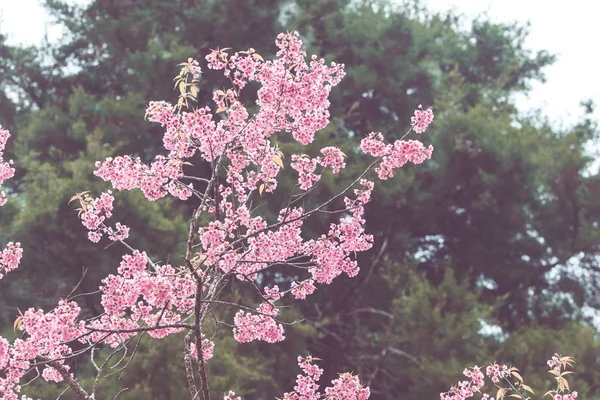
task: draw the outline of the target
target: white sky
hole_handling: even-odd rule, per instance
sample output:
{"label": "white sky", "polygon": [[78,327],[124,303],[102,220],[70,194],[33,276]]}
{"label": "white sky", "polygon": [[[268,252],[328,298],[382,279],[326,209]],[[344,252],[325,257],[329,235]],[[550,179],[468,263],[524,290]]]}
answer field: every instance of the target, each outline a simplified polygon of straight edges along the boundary
{"label": "white sky", "polygon": [[[562,119],[565,123],[572,123],[583,114],[579,102],[590,98],[600,104],[600,79],[597,74],[600,69],[600,58],[595,41],[600,37],[600,24],[596,21],[600,10],[600,0],[571,0],[567,1],[545,0],[424,0],[432,9],[445,10],[452,8],[472,18],[486,11],[493,21],[504,22],[518,21],[530,23],[530,33],[526,42],[527,47],[533,50],[547,50],[558,57],[556,63],[545,70],[547,80],[546,84],[535,84],[529,98],[518,99],[518,104],[522,109],[539,108],[552,120]],[[596,120],[600,120],[600,109],[594,115]]]}
{"label": "white sky", "polygon": [[[535,84],[531,96],[517,99],[519,107],[523,110],[539,107],[551,120],[572,123],[583,113],[579,105],[580,100],[591,98],[600,103],[600,80],[597,76],[600,69],[600,55],[597,50],[595,40],[600,38],[600,26],[597,22],[597,16],[600,11],[600,0],[569,0],[568,2],[555,0],[422,0],[433,10],[445,10],[452,8],[472,18],[485,11],[493,20],[506,22],[518,21],[531,23],[530,34],[526,46],[536,51],[544,49],[558,55],[558,61],[552,66],[546,69],[547,82],[543,84]],[[9,39],[11,43],[38,44],[46,31],[51,39],[58,38],[61,33],[60,29],[52,28],[50,19],[36,0],[0,0],[0,32],[10,34]],[[600,110],[595,114],[596,120],[600,120]],[[79,4],[87,0],[69,0]]]}

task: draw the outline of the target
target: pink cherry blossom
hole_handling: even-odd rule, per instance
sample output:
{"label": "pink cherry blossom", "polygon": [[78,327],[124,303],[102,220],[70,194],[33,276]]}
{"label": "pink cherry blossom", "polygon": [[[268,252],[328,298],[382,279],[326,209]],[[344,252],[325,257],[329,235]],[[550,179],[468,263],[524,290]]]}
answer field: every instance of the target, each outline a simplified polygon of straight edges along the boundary
{"label": "pink cherry blossom", "polygon": [[3,276],[2,272],[10,272],[18,267],[23,254],[23,250],[19,242],[9,242],[4,250],[0,254],[0,280]]}
{"label": "pink cherry blossom", "polygon": [[[94,174],[117,190],[139,190],[152,202],[168,196],[195,203],[184,257],[173,257],[173,264],[152,261],[148,253],[131,247],[125,241],[133,231],[113,218],[114,195],[108,190],[95,197],[85,192],[74,197],[80,204],[80,218],[92,243],[103,239],[121,242],[128,249],[115,271],[102,279],[99,291],[102,314],[86,320],[73,298],[61,299],[53,310],[29,309],[15,321],[23,336],[11,343],[0,337],[0,400],[17,400],[23,378],[33,365],[41,364],[43,380],[73,384],[67,360],[103,344],[123,352],[128,342],[143,331],[156,340],[185,330],[196,339],[185,342],[185,355],[202,369],[215,351],[214,342],[203,333],[203,323],[215,307],[237,307],[232,326],[234,339],[242,343],[257,340],[273,343],[286,339],[281,305],[292,298],[301,301],[342,275],[353,277],[360,273],[356,255],[373,247],[374,237],[365,230],[365,209],[371,200],[376,178],[389,179],[408,162],[419,164],[432,157],[433,148],[415,140],[398,140],[387,144],[382,133],[371,133],[361,141],[361,151],[376,158],[372,165],[330,200],[316,206],[296,201],[297,187],[285,206],[275,215],[263,214],[253,205],[258,197],[268,198],[278,187],[281,172],[288,165],[297,173],[301,196],[309,196],[323,173],[346,174],[346,156],[339,148],[331,146],[306,154],[285,155],[277,144],[277,136],[284,135],[301,147],[314,143],[316,134],[329,124],[329,94],[345,75],[344,64],[328,63],[314,55],[308,59],[297,32],[277,35],[275,59],[265,61],[254,49],[236,52],[218,48],[206,56],[208,69],[222,72],[233,86],[212,91],[212,103],[185,110],[181,101],[176,106],[166,101],[151,101],[146,110],[146,119],[161,126],[164,151],[147,164],[134,155],[118,155],[96,162]],[[303,400],[366,400],[371,393],[353,374],[343,373],[322,391],[317,383],[323,372],[310,356],[297,359],[302,372],[297,378],[294,391],[284,394],[284,399]],[[177,78],[184,82],[180,94],[194,97],[196,80],[202,72],[199,61],[188,59]],[[293,278],[271,287],[258,287],[263,271],[283,264],[297,271]],[[483,375],[477,367],[465,372],[472,381],[459,384],[448,398],[466,398],[480,387]],[[10,242],[0,256],[0,272],[16,269],[23,253],[19,243]],[[336,216],[319,236],[308,238],[303,224],[323,211]],[[220,299],[228,282],[249,286],[254,296],[235,303]],[[433,113],[419,107],[411,121],[411,129],[421,134],[433,120]],[[0,128],[0,184],[15,172],[1,157],[9,133]],[[256,108],[247,108],[241,101],[240,92],[258,86]],[[212,168],[209,178],[190,175],[201,162]],[[223,400],[242,400],[230,391]],[[0,205],[6,200],[2,193]]]}
{"label": "pink cherry blossom", "polygon": [[[7,142],[11,135],[10,135],[9,131],[0,126],[0,186],[6,180],[12,178],[16,170],[10,166],[13,164],[13,160],[4,161],[3,157],[3,153]],[[6,203],[6,196],[4,191],[0,191],[0,207]]]}
{"label": "pink cherry blossom", "polygon": [[423,110],[422,105],[419,105],[417,110],[415,110],[414,115],[411,119],[411,123],[414,131],[418,134],[425,132],[426,128],[431,124],[434,118],[434,115],[431,109]]}

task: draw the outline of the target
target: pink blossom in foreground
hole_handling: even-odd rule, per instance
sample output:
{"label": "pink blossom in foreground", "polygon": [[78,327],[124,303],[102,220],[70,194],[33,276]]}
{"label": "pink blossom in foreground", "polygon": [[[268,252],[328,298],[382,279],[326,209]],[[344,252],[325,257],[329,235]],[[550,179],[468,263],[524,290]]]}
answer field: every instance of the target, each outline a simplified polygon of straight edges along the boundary
{"label": "pink blossom in foreground", "polygon": [[324,157],[323,158],[319,158],[319,162],[322,166],[331,168],[333,173],[335,174],[339,173],[341,169],[345,168],[346,164],[344,159],[345,157],[344,153],[339,149],[335,147],[324,147],[321,151]]}
{"label": "pink blossom in foreground", "polygon": [[293,288],[291,292],[295,299],[305,299],[309,295],[313,294],[315,290],[314,280],[308,279],[299,283],[293,282],[291,287]]}
{"label": "pink blossom in foreground", "polygon": [[3,276],[2,271],[6,272],[10,272],[18,267],[23,254],[23,250],[20,243],[9,242],[4,250],[0,254],[0,280]]}
{"label": "pink blossom in foreground", "polygon": [[320,180],[321,176],[314,173],[317,167],[318,161],[317,159],[311,159],[307,157],[292,155],[292,160],[291,167],[296,170],[299,174],[299,182],[301,190],[307,190],[311,188],[315,182]]}
{"label": "pink blossom in foreground", "polygon": [[[2,279],[5,273],[12,271],[18,267],[22,257],[23,251],[19,242],[9,242],[5,248],[0,254],[0,279]],[[4,129],[0,125],[0,185],[6,180],[12,178],[14,175],[15,170],[11,166],[13,162],[12,160],[5,162],[3,158],[3,152],[7,142],[11,135],[8,131]],[[1,190],[0,195],[0,206],[3,206],[7,201],[5,193]]]}
{"label": "pink blossom in foreground", "polygon": [[2,337],[0,337],[0,370],[4,369],[7,365],[9,360],[9,341]]}
{"label": "pink blossom in foreground", "polygon": [[[510,394],[510,392],[515,390],[533,392],[529,386],[525,385],[522,378],[514,367],[509,368],[505,365],[498,365],[495,362],[486,368],[486,374],[498,389],[498,398],[503,397],[515,397],[524,398],[521,393],[516,393]],[[453,386],[448,392],[440,393],[440,400],[464,400],[474,396],[477,393],[481,393],[483,400],[494,400],[494,398],[484,393],[480,392],[485,383],[484,376],[479,367],[475,366],[470,370],[466,368],[462,373],[471,380],[469,381],[460,381],[457,386]],[[570,365],[573,361],[572,357],[562,357],[557,354],[546,362],[555,372],[557,381],[565,378],[560,378],[562,366]],[[560,386],[555,390],[550,390],[546,395],[551,394],[554,400],[575,400],[579,394],[575,391],[570,391],[567,384]],[[518,380],[512,383],[508,379],[514,377]],[[501,385],[503,379],[508,385]]]}
{"label": "pink blossom in foreground", "polygon": [[82,213],[80,217],[83,225],[89,230],[88,237],[92,242],[98,243],[103,235],[106,233],[110,240],[125,240],[129,235],[129,228],[119,222],[116,223],[115,228],[106,225],[104,221],[112,216],[114,198],[110,190],[101,194],[99,198],[93,199],[88,195],[79,196]]}
{"label": "pink blossom in foreground", "polygon": [[231,391],[229,391],[227,395],[224,396],[223,400],[241,400],[241,397],[235,397],[235,392]]}
{"label": "pink blossom in foreground", "polygon": [[[9,131],[0,126],[0,186],[6,180],[12,178],[14,175],[15,169],[10,166],[13,164],[13,160],[4,161],[3,156],[3,152],[5,148],[7,142],[11,135],[10,135]],[[0,207],[6,203],[6,196],[4,192],[0,190]]]}
{"label": "pink blossom in foreground", "polygon": [[298,364],[304,373],[304,375],[298,375],[294,388],[294,392],[285,393],[282,400],[317,400],[321,399],[334,400],[367,400],[370,396],[370,388],[362,386],[357,376],[348,373],[340,374],[339,378],[332,381],[332,385],[325,388],[324,393],[319,392],[319,386],[318,382],[323,372],[321,368],[313,364],[313,359],[310,355],[305,358],[298,357]]}
{"label": "pink blossom in foreground", "polygon": [[414,140],[398,140],[391,144],[384,144],[383,134],[373,132],[361,141],[361,147],[362,151],[375,157],[381,157],[382,160],[379,166],[375,169],[380,179],[385,180],[394,176],[396,169],[400,168],[410,161],[415,164],[420,164],[426,160],[431,158],[433,150],[433,146],[425,147],[422,142]]}
{"label": "pink blossom in foreground", "polygon": [[418,134],[425,132],[426,128],[431,124],[434,118],[434,115],[431,109],[423,110],[422,105],[419,105],[419,109],[415,110],[414,115],[411,119],[412,129]]}
{"label": "pink blossom in foreground", "polygon": [[[291,202],[271,218],[257,214],[252,205],[257,196],[267,196],[277,189],[279,173],[284,169],[284,156],[273,135],[285,135],[302,145],[312,144],[316,134],[329,123],[329,94],[345,75],[344,64],[328,63],[314,56],[307,58],[297,32],[278,35],[276,59],[265,61],[252,49],[231,54],[224,50],[214,50],[206,58],[209,69],[220,70],[233,84],[232,88],[213,91],[212,104],[186,111],[165,101],[150,102],[146,111],[147,119],[165,129],[162,139],[165,153],[156,155],[153,162],[146,164],[138,157],[127,155],[110,157],[96,163],[95,175],[111,184],[114,190],[140,190],[148,200],[154,201],[170,195],[183,201],[193,198],[198,203],[197,218],[191,223],[187,254],[180,265],[153,263],[145,252],[129,248],[115,272],[102,279],[99,289],[103,314],[88,320],[81,318],[78,304],[64,299],[51,311],[28,309],[16,322],[23,336],[12,344],[0,337],[0,400],[16,400],[25,374],[39,358],[58,360],[58,365],[44,366],[41,375],[47,381],[61,382],[69,372],[64,359],[74,358],[73,343],[102,344],[117,349],[142,331],[157,339],[188,329],[202,329],[200,312],[207,312],[206,305],[220,305],[221,281],[255,285],[257,295],[247,304],[230,304],[240,308],[233,318],[233,337],[240,342],[260,340],[272,343],[286,339],[279,308],[286,295],[302,301],[323,285],[330,284],[341,275],[356,276],[359,271],[356,255],[373,247],[373,237],[365,231],[365,208],[372,198],[375,182],[362,175],[349,187],[335,196],[336,205],[325,203],[313,209]],[[283,395],[287,400],[366,400],[370,393],[353,374],[343,373],[322,391],[317,383],[323,371],[307,357],[297,359],[303,374],[298,375],[294,391]],[[375,157],[374,168],[379,179],[389,179],[408,162],[418,164],[431,157],[433,148],[413,139],[385,143],[382,133],[372,133],[361,142],[361,151]],[[114,196],[108,191],[95,198],[88,194],[75,196],[81,203],[81,222],[87,228],[89,239],[97,243],[105,234],[112,241],[127,239],[130,229],[118,222],[113,226],[106,223],[112,216]],[[300,189],[309,192],[327,169],[336,175],[346,167],[345,155],[339,148],[331,146],[309,155],[291,155],[291,168],[297,172]],[[256,281],[265,270],[282,263],[298,268],[298,277],[279,286],[257,288]],[[307,238],[303,229],[306,219],[323,211],[334,211],[337,215],[318,237]],[[0,258],[0,272],[15,269],[23,251],[19,244],[10,242]],[[202,335],[199,349],[192,343],[186,346],[187,355],[207,361],[213,356],[214,343]],[[251,82],[258,86],[257,111],[253,113],[241,103],[239,93]],[[412,129],[421,134],[433,120],[433,112],[419,108],[412,120]],[[219,181],[186,175],[199,163],[207,163],[218,172]],[[183,65],[182,74],[198,78],[201,71],[198,61],[190,59]],[[0,159],[0,183],[15,172]],[[472,382],[462,386],[466,393],[479,385],[475,371],[469,372]],[[0,157],[9,132],[0,130]],[[241,400],[230,391],[224,400]]]}
{"label": "pink blossom in foreground", "polygon": [[[214,346],[214,342],[208,339],[206,339],[204,334],[202,334],[203,339],[202,340],[201,344],[202,350],[202,356],[205,361],[210,360],[213,356]],[[198,356],[197,349],[194,343],[192,343],[190,347],[190,355],[195,358],[199,357]]]}
{"label": "pink blossom in foreground", "polygon": [[479,392],[484,385],[484,375],[478,366],[474,366],[471,370],[464,369],[466,370],[462,373],[471,380],[467,381],[462,381],[458,382],[458,386],[453,386],[449,392],[443,393],[440,394],[440,400],[464,400],[474,396],[475,393]]}

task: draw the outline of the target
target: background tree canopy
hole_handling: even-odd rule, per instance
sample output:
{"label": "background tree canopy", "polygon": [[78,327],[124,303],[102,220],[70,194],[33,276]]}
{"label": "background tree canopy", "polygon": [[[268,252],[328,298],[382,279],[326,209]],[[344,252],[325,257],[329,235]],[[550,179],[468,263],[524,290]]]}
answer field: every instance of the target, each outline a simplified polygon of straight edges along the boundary
{"label": "background tree canopy", "polygon": [[[209,363],[215,397],[232,388],[247,400],[267,399],[292,388],[296,374],[294,355],[307,351],[321,358],[326,372],[353,370],[372,386],[372,399],[411,399],[438,398],[468,365],[498,361],[517,365],[538,393],[551,383],[545,371],[545,357],[557,352],[574,356],[578,362],[573,383],[582,398],[600,399],[600,344],[597,331],[582,309],[600,310],[598,255],[600,251],[600,178],[588,169],[593,159],[584,149],[598,137],[597,122],[587,117],[569,127],[554,127],[540,113],[525,114],[514,108],[514,94],[527,93],[533,80],[543,80],[543,69],[554,61],[553,55],[524,48],[527,29],[517,24],[496,24],[483,17],[471,22],[456,14],[436,14],[409,2],[325,0],[96,0],[77,8],[61,0],[44,0],[47,9],[68,33],[61,41],[38,48],[9,46],[0,36],[0,124],[10,129],[17,139],[10,151],[18,172],[10,187],[15,200],[0,211],[0,241],[19,240],[25,249],[22,267],[0,283],[0,325],[3,335],[10,336],[17,307],[51,307],[59,296],[66,296],[88,268],[81,290],[96,291],[100,278],[116,268],[124,249],[114,245],[105,249],[88,241],[68,200],[75,192],[107,190],[107,184],[93,177],[94,162],[116,154],[133,154],[149,161],[162,147],[160,128],[142,119],[148,100],[173,100],[172,81],[179,62],[193,56],[202,59],[213,47],[255,48],[266,58],[275,52],[274,37],[281,31],[298,30],[311,53],[345,64],[348,74],[332,95],[332,123],[317,136],[318,145],[337,144],[348,156],[348,169],[362,170],[367,162],[355,151],[363,135],[379,130],[391,141],[404,135],[416,105],[434,108],[436,118],[432,127],[421,139],[437,148],[431,161],[417,167],[407,167],[375,192],[375,198],[367,211],[368,229],[377,239],[373,250],[359,259],[361,270],[358,279],[338,281],[330,290],[315,293],[302,307],[290,303],[289,315],[305,321],[290,328],[287,340],[278,345],[236,344],[226,331],[215,344],[220,349]],[[148,203],[139,192],[116,193],[117,218],[132,228],[133,244],[163,261],[180,259],[190,208],[171,199]],[[143,341],[138,356],[119,383],[105,381],[108,392],[119,386],[132,388],[120,398],[182,399],[186,392],[180,363],[181,337],[159,342]],[[206,70],[200,82],[199,104],[209,103],[213,91],[227,84]],[[320,182],[315,203],[348,182],[329,175]],[[28,389],[31,395],[49,399],[62,391],[60,386],[39,385]],[[310,236],[330,223],[326,216],[307,227]],[[276,194],[265,197],[265,211],[285,201]],[[262,276],[261,285],[273,285],[286,273]],[[84,306],[88,314],[98,313],[92,297]],[[292,143],[280,143],[285,155],[294,150]],[[196,165],[197,172],[210,174],[210,165]],[[221,318],[230,320],[235,310],[223,309]],[[248,295],[232,286],[231,298]]]}

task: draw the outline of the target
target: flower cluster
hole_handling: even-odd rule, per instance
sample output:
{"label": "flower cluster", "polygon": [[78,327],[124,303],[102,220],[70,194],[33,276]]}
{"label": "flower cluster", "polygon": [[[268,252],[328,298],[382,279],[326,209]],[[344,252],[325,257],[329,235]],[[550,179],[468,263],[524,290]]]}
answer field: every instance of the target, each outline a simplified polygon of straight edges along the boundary
{"label": "flower cluster", "polygon": [[278,313],[278,309],[266,301],[257,308],[258,314],[246,313],[240,310],[235,316],[234,321],[236,327],[234,329],[234,338],[241,343],[249,342],[255,340],[261,340],[269,343],[273,343],[281,341],[285,339],[284,332],[282,325],[277,323],[274,318]]}
{"label": "flower cluster", "polygon": [[[493,363],[486,368],[486,374],[492,381],[497,388],[497,396],[498,400],[508,397],[525,398],[523,392],[535,393],[532,389],[524,383],[523,377],[519,373],[517,368]],[[562,357],[556,353],[551,359],[547,361],[548,366],[552,368],[549,372],[556,377],[557,383],[557,389],[548,391],[544,396],[551,395],[554,400],[575,400],[579,394],[575,391],[570,391],[569,386],[566,380],[563,376],[574,372],[562,370],[568,366],[572,366],[573,357]],[[462,373],[471,380],[459,382],[458,386],[453,386],[448,392],[440,393],[441,400],[464,400],[468,398],[473,397],[475,393],[479,393],[484,384],[484,376],[479,367],[475,366],[471,370],[465,369]],[[482,399],[487,400],[495,400],[487,394],[482,394]],[[504,387],[500,385],[501,380],[507,381],[508,386]],[[516,379],[514,383],[509,380],[512,376]],[[516,393],[509,394],[512,391],[516,391]]]}
{"label": "flower cluster", "polygon": [[509,368],[505,365],[500,366],[495,363],[486,368],[486,375],[491,378],[491,379],[493,383],[497,384],[499,383],[501,378],[504,378],[510,376],[510,372]]}
{"label": "flower cluster", "polygon": [[341,150],[335,147],[327,147],[320,150],[324,157],[311,158],[305,154],[297,155],[296,154],[292,155],[292,160],[291,167],[299,173],[298,182],[301,190],[307,190],[313,187],[313,184],[319,181],[321,177],[321,175],[314,174],[318,164],[325,168],[330,167],[334,174],[338,173],[345,167],[344,154]]}
{"label": "flower cluster", "polygon": [[578,391],[571,391],[567,382],[564,376],[573,373],[572,371],[567,371],[567,366],[571,366],[574,361],[572,357],[567,356],[563,357],[556,353],[551,359],[547,361],[547,365],[553,370],[548,371],[553,375],[554,375],[557,382],[557,388],[546,393],[548,394],[552,394],[554,400],[575,400],[578,396]]}
{"label": "flower cluster", "polygon": [[[187,253],[182,266],[153,264],[145,252],[134,250],[124,256],[116,272],[103,279],[100,289],[103,314],[89,320],[81,320],[77,303],[64,299],[52,312],[29,309],[18,321],[25,336],[11,344],[0,337],[0,390],[3,400],[14,400],[20,390],[19,382],[38,357],[61,361],[41,372],[44,379],[58,382],[65,378],[69,367],[62,360],[75,356],[69,343],[78,341],[92,347],[102,343],[118,349],[141,331],[157,339],[187,329],[201,330],[203,319],[215,304],[228,304],[218,299],[225,282],[235,279],[244,284],[254,284],[265,270],[278,265],[286,265],[300,270],[295,282],[287,281],[285,289],[274,286],[258,290],[258,306],[238,305],[241,309],[234,315],[233,336],[240,342],[260,340],[272,343],[285,339],[278,303],[287,295],[301,300],[314,293],[318,285],[329,284],[342,274],[353,277],[359,273],[356,254],[372,248],[373,237],[365,232],[365,207],[371,200],[374,182],[365,178],[367,171],[331,200],[311,209],[304,209],[292,199],[272,220],[253,213],[252,203],[259,196],[267,196],[277,188],[279,172],[284,168],[284,156],[273,135],[288,135],[301,145],[311,145],[317,132],[329,123],[329,94],[345,75],[343,64],[328,64],[314,56],[307,58],[298,33],[278,34],[276,58],[266,61],[253,49],[230,54],[226,49],[213,50],[206,58],[209,69],[220,70],[232,82],[233,88],[213,91],[212,105],[184,111],[188,99],[196,97],[200,66],[197,60],[188,59],[176,80],[181,94],[176,106],[164,101],[149,102],[145,117],[164,128],[162,140],[166,152],[156,156],[150,164],[143,163],[140,158],[128,155],[110,157],[96,163],[95,175],[111,184],[114,190],[140,190],[148,200],[154,201],[169,195],[182,200],[197,198],[199,203],[190,226]],[[283,395],[288,400],[366,400],[370,393],[353,374],[342,374],[320,393],[318,383],[323,371],[308,357],[297,360],[303,374],[298,376],[294,392]],[[400,140],[386,145],[382,133],[372,133],[361,142],[362,151],[377,158],[373,165],[380,179],[387,179],[409,161],[418,164],[431,157],[433,148],[414,140]],[[127,239],[130,229],[118,222],[112,227],[105,223],[112,215],[114,198],[108,190],[96,198],[84,193],[74,196],[81,204],[80,217],[91,241],[98,242],[103,235],[114,241]],[[346,167],[345,155],[338,147],[324,147],[315,158],[304,155],[291,155],[291,168],[298,172],[300,189],[307,192],[320,180],[322,171],[327,169],[336,174]],[[321,235],[308,239],[303,234],[304,221],[320,212],[334,212],[339,215]],[[0,259],[0,271],[15,269],[23,253],[19,244],[10,243]],[[213,342],[203,336],[198,346],[185,342],[188,356],[211,359],[214,349]],[[258,86],[257,111],[252,113],[240,102],[240,93],[251,81]],[[412,129],[421,134],[433,120],[433,112],[419,108],[412,119]],[[0,182],[15,173],[1,158],[8,133],[0,128]],[[186,175],[198,161],[209,163],[213,170],[211,179]],[[478,371],[472,370],[470,384],[461,388],[461,393],[469,393],[479,385]],[[224,400],[239,400],[232,391]],[[201,186],[202,191],[195,189],[190,180]],[[197,226],[198,221],[209,221],[203,226]]]}
{"label": "flower cluster", "polygon": [[439,398],[442,400],[463,400],[471,397],[481,389],[484,385],[484,375],[478,366],[473,366],[471,370],[465,369],[462,373],[471,380],[467,381],[462,381],[458,382],[458,386],[453,386],[449,392],[441,393]]}
{"label": "flower cluster", "polygon": [[560,371],[561,367],[561,363],[558,357],[557,356],[553,356],[550,360],[547,361],[547,365],[554,370],[559,371]]}
{"label": "flower cluster", "polygon": [[[18,329],[25,333],[24,338],[16,339],[10,347],[4,338],[0,338],[0,364],[3,375],[0,379],[0,391],[3,395],[2,400],[17,400],[16,392],[20,391],[19,381],[31,368],[32,361],[41,356],[55,360],[65,371],[69,371],[69,366],[64,364],[64,358],[72,354],[72,349],[66,344],[75,340],[79,337],[82,331],[76,320],[80,311],[77,303],[61,300],[53,311],[45,313],[41,310],[29,309],[18,319]],[[54,368],[47,366],[42,373],[43,378],[48,381],[60,382],[64,377]]]}
{"label": "flower cluster", "polygon": [[[23,251],[19,242],[9,242],[4,250],[1,251],[0,256],[0,279],[2,279],[5,273],[12,271],[18,267],[21,259]],[[6,144],[11,135],[8,130],[6,130],[0,126],[0,186],[6,180],[12,178],[14,175],[15,170],[10,166],[14,163],[12,160],[4,161],[3,154]],[[7,200],[4,191],[0,191],[0,206],[3,206]]]}
{"label": "flower cluster", "polygon": [[23,254],[23,250],[19,242],[9,242],[4,250],[0,251],[0,280],[3,276],[2,271],[6,272],[10,272],[18,267]]}
{"label": "flower cluster", "polygon": [[292,289],[291,292],[295,299],[305,299],[309,295],[313,294],[315,290],[314,281],[313,279],[308,279],[298,283],[294,281],[291,286]]}
{"label": "flower cluster", "polygon": [[298,364],[304,373],[304,375],[298,375],[294,388],[294,392],[285,393],[282,400],[317,400],[321,399],[336,400],[367,400],[370,396],[370,388],[362,386],[357,376],[347,373],[341,374],[339,378],[332,381],[332,386],[326,387],[323,394],[318,391],[319,387],[318,382],[323,372],[321,368],[313,364],[314,359],[310,356],[305,357],[298,357]]}
{"label": "flower cluster", "polygon": [[94,174],[104,180],[112,182],[113,188],[120,190],[125,190],[140,189],[148,200],[156,200],[165,196],[169,193],[175,197],[185,200],[191,197],[193,186],[190,184],[186,186],[176,180],[184,175],[181,168],[182,162],[176,158],[170,159],[163,156],[157,156],[155,162],[149,167],[142,163],[139,158],[133,158],[129,156],[108,158],[103,163],[97,162]]}
{"label": "flower cluster", "polygon": [[330,167],[333,173],[335,174],[339,173],[341,169],[345,168],[346,164],[344,159],[345,155],[339,148],[333,147],[326,147],[320,150],[324,158],[319,158],[319,163],[325,167]]}
{"label": "flower cluster", "polygon": [[[6,180],[12,178],[14,175],[15,170],[11,166],[14,160],[4,161],[3,157],[3,153],[7,142],[11,135],[10,135],[9,131],[0,126],[0,186]],[[0,191],[0,207],[6,203],[6,196],[4,191]]]}
{"label": "flower cluster", "polygon": [[[64,359],[74,354],[68,343],[78,340],[82,343],[103,342],[115,348],[129,338],[136,335],[136,330],[142,326],[155,327],[166,326],[162,328],[152,329],[147,332],[151,337],[160,338],[173,333],[180,332],[182,328],[176,326],[182,315],[189,314],[193,308],[196,284],[190,274],[179,274],[171,265],[157,266],[155,273],[147,270],[148,259],[145,253],[134,251],[133,255],[125,255],[118,269],[118,275],[110,275],[104,279],[101,289],[104,314],[100,317],[87,322],[79,319],[80,308],[75,302],[62,300],[53,311],[46,313],[41,310],[29,309],[17,320],[17,327],[26,334],[24,339],[17,339],[11,347],[6,340],[0,337],[0,368],[6,377],[0,377],[0,393],[4,394],[0,399],[5,400],[17,398],[15,393],[20,391],[19,381],[29,369],[33,360],[40,356],[57,361],[62,365]],[[44,380],[59,382],[63,380],[63,376],[54,368],[46,367],[42,373]],[[214,346],[211,340],[202,339],[203,356],[206,361],[211,358]],[[192,345],[192,356],[196,356],[196,349]],[[64,364],[64,369],[68,371],[70,366]],[[113,332],[109,336],[105,332]]]}
{"label": "flower cluster", "polygon": [[104,221],[112,216],[114,198],[111,191],[107,191],[102,193],[100,197],[94,199],[87,193],[76,195],[71,200],[78,199],[81,205],[80,212],[80,218],[84,226],[89,230],[88,237],[92,242],[97,243],[102,237],[106,233],[110,240],[116,241],[119,240],[125,240],[129,235],[129,228],[117,221],[114,229],[106,225]]}
{"label": "flower cluster", "polygon": [[433,150],[433,146],[425,147],[422,142],[414,140],[398,140],[391,144],[384,144],[382,134],[373,132],[361,141],[361,147],[362,151],[375,157],[381,158],[381,164],[375,169],[380,179],[384,180],[393,177],[396,169],[400,168],[410,161],[415,164],[420,164],[426,160],[431,158]]}
{"label": "flower cluster", "polygon": [[[93,320],[89,325],[92,330],[97,330],[91,336],[93,340],[100,340],[103,331],[118,331],[126,329],[133,330],[129,332],[123,332],[105,339],[105,342],[114,347],[118,346],[122,341],[136,334],[135,328],[141,325],[152,326],[167,326],[179,323],[184,315],[189,314],[193,308],[195,294],[195,282],[189,274],[178,274],[174,267],[169,265],[157,266],[155,271],[147,271],[148,258],[146,253],[135,250],[132,255],[124,255],[117,274],[106,277],[103,281],[101,302],[105,312],[101,318]],[[149,330],[148,335],[157,338],[161,338],[173,333],[181,332],[182,328],[176,327]],[[210,348],[207,342],[203,349]]]}
{"label": "flower cluster", "polygon": [[294,154],[292,156],[292,160],[291,167],[296,170],[299,174],[299,182],[301,190],[307,190],[311,188],[315,182],[316,182],[320,179],[320,175],[314,173],[317,167],[318,161],[317,159],[311,159],[304,155],[299,156]]}
{"label": "flower cluster", "polygon": [[434,118],[433,113],[431,109],[423,110],[422,105],[419,105],[417,110],[415,110],[414,115],[411,119],[411,125],[413,130],[418,134],[425,132],[426,128],[431,124]]}
{"label": "flower cluster", "polygon": [[[202,334],[202,339],[201,344],[203,361],[207,361],[213,357],[214,346],[214,342],[206,338],[204,334]],[[194,343],[191,343],[190,348],[190,355],[195,358],[197,358],[198,354],[196,346]]]}
{"label": "flower cluster", "polygon": [[348,399],[353,400],[367,400],[370,396],[370,389],[367,387],[363,387],[358,378],[358,377],[349,373],[342,373],[339,378],[332,381],[332,386],[325,389],[326,398],[332,400],[344,400]]}
{"label": "flower cluster", "polygon": [[235,397],[235,392],[231,391],[229,391],[227,395],[224,396],[223,400],[241,400],[241,397]]}

